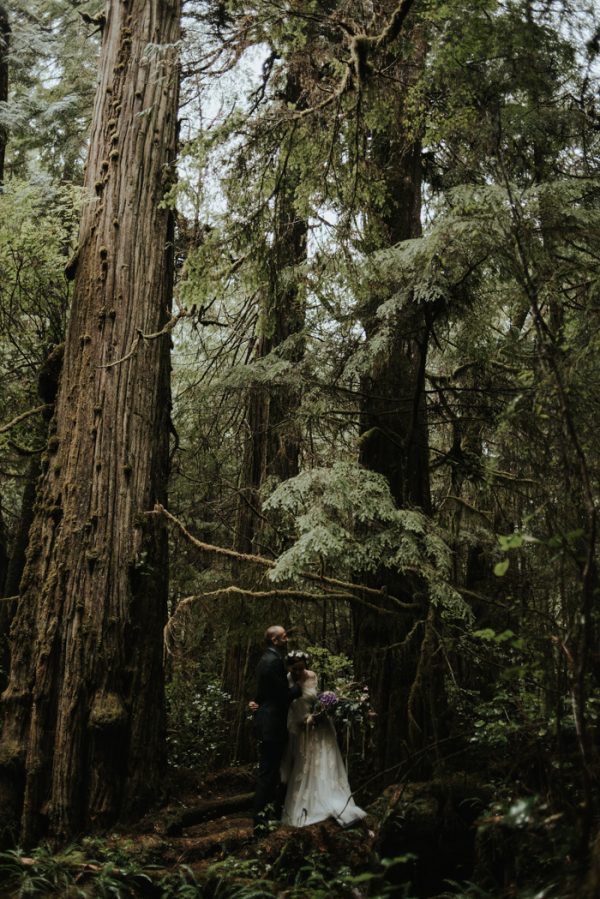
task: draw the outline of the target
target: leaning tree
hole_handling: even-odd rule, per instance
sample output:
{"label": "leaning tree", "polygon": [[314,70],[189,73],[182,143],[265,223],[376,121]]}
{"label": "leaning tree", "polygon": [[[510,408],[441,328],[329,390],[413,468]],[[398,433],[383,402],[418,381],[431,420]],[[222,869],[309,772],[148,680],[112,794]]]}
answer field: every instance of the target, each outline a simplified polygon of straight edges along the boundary
{"label": "leaning tree", "polygon": [[61,840],[83,829],[106,824],[135,811],[157,791],[163,760],[162,634],[167,594],[167,549],[165,531],[148,513],[156,501],[164,502],[168,468],[170,303],[172,276],[172,216],[163,201],[172,178],[176,139],[178,79],[176,52],[180,26],[180,0],[110,0],[97,23],[102,30],[102,47],[85,182],[85,196],[78,247],[65,272],[74,282],[73,302],[64,351],[64,361],[12,634],[10,681],[3,696],[4,722],[0,753],[0,819],[4,828],[20,829],[20,840],[31,843],[47,833]]}

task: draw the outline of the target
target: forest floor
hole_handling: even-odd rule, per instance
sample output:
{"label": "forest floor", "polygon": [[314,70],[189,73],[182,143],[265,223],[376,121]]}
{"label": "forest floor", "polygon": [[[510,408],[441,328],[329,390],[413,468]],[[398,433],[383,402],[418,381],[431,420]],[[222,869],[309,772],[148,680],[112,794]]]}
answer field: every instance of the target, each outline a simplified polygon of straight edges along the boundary
{"label": "forest floor", "polygon": [[[138,824],[135,834],[128,835],[145,859],[162,865],[154,871],[153,880],[180,880],[202,885],[202,895],[228,895],[233,889],[241,898],[245,895],[244,886],[249,887],[248,895],[327,895],[327,880],[342,868],[350,896],[359,897],[365,894],[353,880],[366,881],[365,875],[372,862],[376,836],[374,819],[343,830],[332,820],[298,830],[277,825],[261,838],[254,837],[251,814],[255,776],[253,767],[223,769],[200,779],[192,772],[179,772],[175,782],[177,793],[159,815],[149,815]],[[344,885],[340,882],[332,887],[332,896]]]}
{"label": "forest floor", "polygon": [[44,846],[26,855],[18,851],[0,853],[0,897],[59,896],[71,899],[154,897],[161,899],[266,899],[271,896],[280,899],[385,899],[396,896],[406,899],[444,899],[468,897],[483,899],[581,899],[584,893],[568,884],[578,881],[567,872],[568,856],[561,855],[566,824],[559,814],[516,824],[509,815],[489,816],[491,791],[466,772],[422,783],[407,783],[390,786],[367,807],[368,819],[344,830],[332,820],[299,829],[277,826],[261,839],[254,837],[250,813],[255,782],[252,766],[221,770],[211,774],[179,769],[169,784],[168,802],[132,826],[55,852]]}
{"label": "forest floor", "polygon": [[147,816],[127,838],[133,840],[146,864],[156,864],[151,880],[162,885],[160,896],[187,896],[183,887],[199,890],[191,895],[220,899],[256,899],[275,896],[279,899],[354,899],[396,897],[407,899],[449,899],[455,897],[486,899],[582,899],[581,872],[576,873],[569,846],[576,828],[565,813],[553,814],[546,804],[526,797],[502,808],[494,801],[494,789],[470,772],[455,772],[430,781],[392,784],[370,803],[363,802],[369,817],[352,828],[342,829],[332,820],[299,829],[277,826],[262,839],[254,838],[250,814],[254,787],[253,766],[225,769],[209,774],[179,770],[173,779],[171,802],[157,814]]}

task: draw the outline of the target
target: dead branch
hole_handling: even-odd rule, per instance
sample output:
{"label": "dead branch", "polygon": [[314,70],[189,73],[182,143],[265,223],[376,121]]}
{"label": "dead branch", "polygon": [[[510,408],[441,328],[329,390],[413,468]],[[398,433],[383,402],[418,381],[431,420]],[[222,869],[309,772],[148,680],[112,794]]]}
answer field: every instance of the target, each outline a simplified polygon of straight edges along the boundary
{"label": "dead branch", "polygon": [[[325,590],[320,593],[316,593],[291,589],[278,589],[263,591],[252,590],[233,585],[223,588],[189,596],[181,600],[176,607],[164,628],[164,646],[167,653],[172,655],[172,648],[176,638],[174,632],[176,620],[180,615],[196,603],[208,598],[216,598],[231,595],[245,596],[254,599],[268,599],[282,597],[305,601],[316,602],[326,599],[351,602],[367,608],[379,614],[396,614],[393,610],[381,607],[360,598],[350,592],[336,592]],[[412,636],[412,629],[407,640]]]}
{"label": "dead branch", "polygon": [[[272,569],[276,567],[276,562],[257,555],[237,552],[227,548],[205,543],[192,535],[180,521],[160,504],[156,503],[153,512],[145,514],[154,515],[161,515],[174,524],[187,540],[203,551]],[[378,589],[317,574],[307,571],[300,571],[297,576],[317,583],[340,588],[346,591],[355,591],[382,599],[403,610],[421,609],[421,603],[409,603],[391,595],[382,589]],[[354,594],[354,600],[358,599]]]}
{"label": "dead branch", "polygon": [[0,434],[7,432],[22,421],[34,415],[53,408],[52,404],[44,404],[27,411],[21,414],[6,424],[0,427]]}
{"label": "dead branch", "polygon": [[141,342],[156,339],[171,332],[180,319],[188,316],[188,309],[181,309],[176,315],[172,316],[162,329],[157,332],[149,334],[145,334],[140,328],[136,329],[137,335],[128,353],[119,359],[107,364],[98,366],[101,369],[108,369],[118,365],[130,359],[136,352]]}

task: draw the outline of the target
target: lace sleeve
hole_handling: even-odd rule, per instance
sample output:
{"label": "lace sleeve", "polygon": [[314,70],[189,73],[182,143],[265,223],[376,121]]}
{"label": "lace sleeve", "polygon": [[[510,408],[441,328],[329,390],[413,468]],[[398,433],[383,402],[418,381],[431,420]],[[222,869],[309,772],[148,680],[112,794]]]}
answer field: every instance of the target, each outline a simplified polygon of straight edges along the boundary
{"label": "lace sleeve", "polygon": [[308,672],[308,675],[302,684],[302,695],[291,704],[288,716],[288,730],[293,734],[297,734],[301,729],[312,712],[317,697],[318,683],[317,676],[312,672]]}
{"label": "lace sleeve", "polygon": [[310,701],[316,701],[318,690],[318,679],[316,674],[311,671],[307,671],[307,675],[302,684],[302,697]]}

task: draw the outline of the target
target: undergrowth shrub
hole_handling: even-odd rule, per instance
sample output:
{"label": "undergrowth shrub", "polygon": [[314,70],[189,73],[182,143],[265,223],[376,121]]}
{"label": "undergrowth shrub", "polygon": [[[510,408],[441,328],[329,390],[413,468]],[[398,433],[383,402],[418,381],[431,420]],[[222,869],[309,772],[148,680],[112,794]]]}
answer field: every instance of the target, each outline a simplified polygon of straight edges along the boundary
{"label": "undergrowth shrub", "polygon": [[232,699],[217,679],[188,664],[185,670],[178,670],[166,687],[167,711],[167,739],[169,764],[173,767],[194,768],[204,770],[215,767],[223,758],[229,735],[225,712]]}

